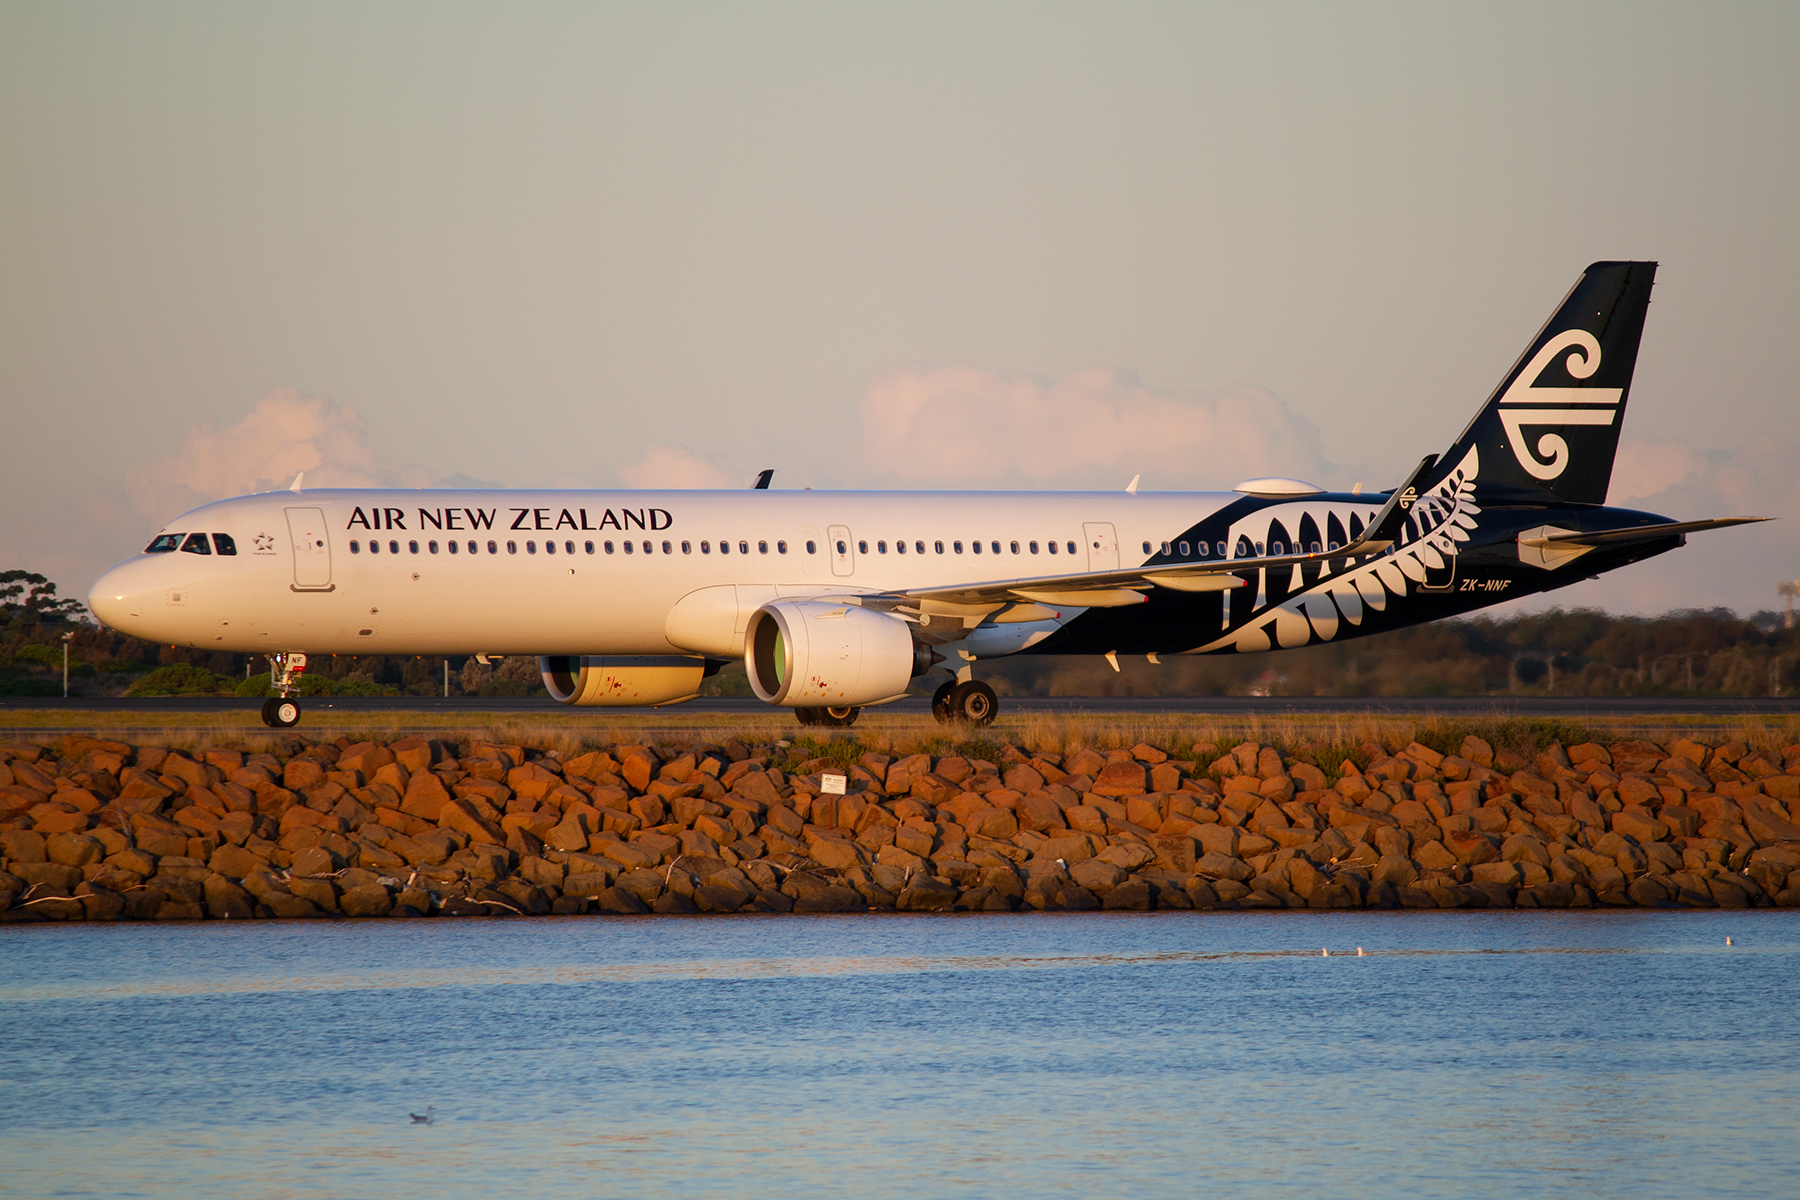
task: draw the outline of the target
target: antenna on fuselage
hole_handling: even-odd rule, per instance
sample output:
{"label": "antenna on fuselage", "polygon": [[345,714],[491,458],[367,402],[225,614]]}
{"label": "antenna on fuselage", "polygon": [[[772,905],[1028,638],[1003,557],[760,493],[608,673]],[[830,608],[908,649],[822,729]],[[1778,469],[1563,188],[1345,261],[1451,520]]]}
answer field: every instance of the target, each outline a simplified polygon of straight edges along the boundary
{"label": "antenna on fuselage", "polygon": [[774,469],[770,468],[761,470],[752,486],[752,490],[766,490],[768,489],[774,473]]}

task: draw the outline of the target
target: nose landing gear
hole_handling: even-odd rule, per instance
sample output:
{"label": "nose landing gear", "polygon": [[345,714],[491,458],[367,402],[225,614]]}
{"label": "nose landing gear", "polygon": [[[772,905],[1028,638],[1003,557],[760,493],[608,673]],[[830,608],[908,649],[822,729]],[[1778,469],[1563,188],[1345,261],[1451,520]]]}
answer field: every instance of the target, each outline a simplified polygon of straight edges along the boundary
{"label": "nose landing gear", "polygon": [[298,689],[298,677],[305,672],[307,657],[303,652],[286,652],[270,656],[273,684],[280,694],[265,701],[260,714],[265,725],[274,728],[291,728],[299,723],[302,709],[294,694]]}

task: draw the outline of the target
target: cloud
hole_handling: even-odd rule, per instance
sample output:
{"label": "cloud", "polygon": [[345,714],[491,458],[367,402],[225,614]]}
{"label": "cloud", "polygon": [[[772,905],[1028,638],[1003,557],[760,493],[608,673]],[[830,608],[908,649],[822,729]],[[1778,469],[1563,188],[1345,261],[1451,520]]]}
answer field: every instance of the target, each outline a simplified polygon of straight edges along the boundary
{"label": "cloud", "polygon": [[746,482],[738,480],[716,462],[680,447],[668,445],[652,445],[634,462],[621,467],[618,474],[625,486],[635,488],[713,489],[746,486]]}
{"label": "cloud", "polygon": [[279,389],[264,396],[244,419],[219,429],[210,420],[191,429],[176,452],[144,462],[126,472],[126,489],[144,517],[159,521],[204,502],[289,486],[299,472],[305,472],[305,487],[425,486],[434,480],[424,468],[391,464],[370,442],[365,428],[353,407],[291,389]]}
{"label": "cloud", "polygon": [[899,372],[877,380],[866,391],[860,407],[859,468],[907,486],[998,487],[1123,487],[1133,475],[1142,473],[1145,490],[1229,487],[1244,478],[1276,474],[1318,480],[1333,473],[1323,457],[1318,429],[1265,389],[1246,385],[1214,393],[1150,390],[1128,372],[1096,366],[1047,380],[962,366]]}

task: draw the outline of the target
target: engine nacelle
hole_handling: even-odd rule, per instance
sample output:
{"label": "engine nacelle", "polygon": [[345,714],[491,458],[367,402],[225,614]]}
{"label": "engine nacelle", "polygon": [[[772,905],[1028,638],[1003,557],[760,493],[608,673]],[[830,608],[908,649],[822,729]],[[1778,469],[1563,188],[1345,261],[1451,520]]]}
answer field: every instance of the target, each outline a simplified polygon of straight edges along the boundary
{"label": "engine nacelle", "polygon": [[673,703],[695,698],[707,673],[707,659],[697,656],[667,655],[663,656],[551,656],[538,658],[544,684],[554,700],[573,706],[605,706],[632,707]]}
{"label": "engine nacelle", "polygon": [[855,606],[795,600],[769,603],[753,612],[746,628],[745,663],[751,687],[764,702],[797,707],[839,707],[864,705],[895,698],[905,692],[911,679],[929,669],[935,660],[930,649],[915,640],[910,625],[900,618]]}

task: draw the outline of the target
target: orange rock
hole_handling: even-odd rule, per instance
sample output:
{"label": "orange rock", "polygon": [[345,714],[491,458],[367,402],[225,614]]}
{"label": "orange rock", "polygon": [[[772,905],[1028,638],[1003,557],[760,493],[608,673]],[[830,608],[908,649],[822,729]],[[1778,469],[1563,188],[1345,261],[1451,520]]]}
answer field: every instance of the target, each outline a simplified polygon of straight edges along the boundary
{"label": "orange rock", "polygon": [[438,820],[440,826],[465,834],[474,842],[500,846],[505,844],[505,834],[498,826],[482,817],[467,801],[452,797],[442,804]]}

